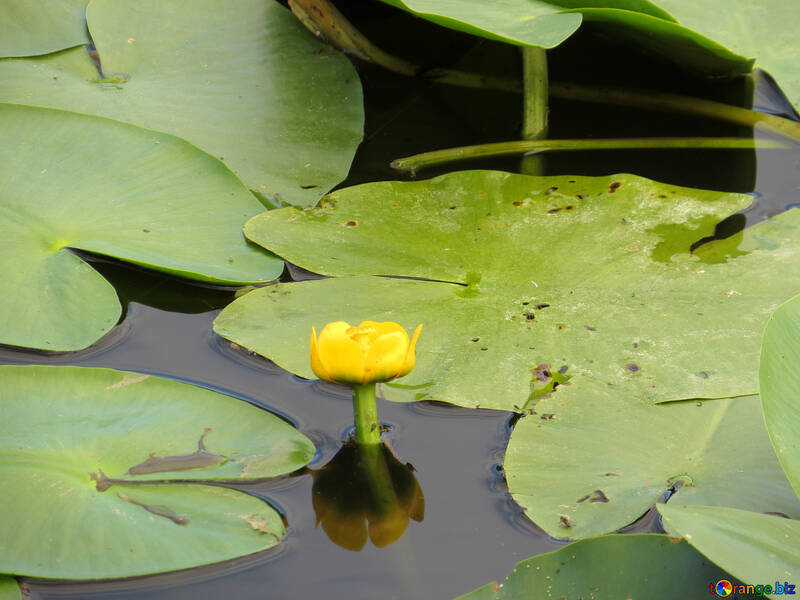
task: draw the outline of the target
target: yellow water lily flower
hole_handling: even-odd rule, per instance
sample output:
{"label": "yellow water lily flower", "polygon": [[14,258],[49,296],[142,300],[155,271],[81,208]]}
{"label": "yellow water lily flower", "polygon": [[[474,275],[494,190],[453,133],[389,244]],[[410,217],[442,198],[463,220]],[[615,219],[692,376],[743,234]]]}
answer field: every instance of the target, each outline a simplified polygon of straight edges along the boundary
{"label": "yellow water lily flower", "polygon": [[336,383],[343,383],[357,385],[387,381],[405,375],[411,371],[415,363],[415,346],[423,325],[417,327],[410,342],[407,332],[398,323],[366,321],[357,326],[351,326],[342,320],[325,325],[318,337],[313,326],[310,344],[310,358],[312,370],[319,378]]}

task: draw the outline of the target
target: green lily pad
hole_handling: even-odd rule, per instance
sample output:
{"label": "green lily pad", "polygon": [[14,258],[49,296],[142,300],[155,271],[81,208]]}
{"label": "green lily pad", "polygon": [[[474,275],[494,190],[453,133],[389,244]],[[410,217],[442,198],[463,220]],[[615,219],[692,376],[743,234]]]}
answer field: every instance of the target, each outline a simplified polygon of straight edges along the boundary
{"label": "green lily pad", "polygon": [[313,443],[286,422],[249,404],[218,393],[166,379],[105,369],[72,367],[0,366],[0,404],[3,416],[0,426],[0,475],[6,491],[0,499],[0,572],[51,578],[84,579],[123,577],[187,568],[257,552],[279,543],[285,534],[280,514],[260,500],[236,490],[187,483],[138,485],[142,482],[189,482],[262,478],[288,473],[305,465],[314,455]]}
{"label": "green lily pad", "polygon": [[[629,175],[605,177],[535,177],[488,171],[466,171],[425,181],[364,184],[332,193],[313,210],[288,208],[260,214],[245,225],[246,236],[303,268],[338,278],[273,286],[248,293],[228,306],[214,322],[217,333],[270,359],[302,377],[313,378],[307,353],[310,330],[331,321],[392,320],[411,330],[422,322],[425,327],[417,345],[417,366],[408,376],[382,387],[388,400],[439,400],[470,407],[524,410],[560,382],[555,394],[561,402],[579,398],[635,398],[655,402],[701,397],[727,397],[757,392],[757,365],[761,333],[771,311],[800,288],[800,210],[793,210],[722,241],[714,241],[690,253],[691,244],[713,234],[716,222],[750,203],[749,196],[680,188]],[[364,275],[393,275],[431,280],[389,279]]]}
{"label": "green lily pad", "polygon": [[782,0],[766,0],[755,3],[748,0],[707,0],[700,2],[689,0],[658,0],[659,5],[673,14],[681,24],[715,40],[742,55],[756,57],[756,64],[774,76],[795,108],[800,110],[800,67],[797,60],[800,49],[797,32],[800,27],[800,13],[796,4]]}
{"label": "green lily pad", "polygon": [[8,577],[0,576],[0,600],[21,600],[22,598],[21,591],[17,582],[15,579]]}
{"label": "green lily pad", "polygon": [[685,543],[676,543],[664,535],[646,534],[607,536],[583,540],[522,561],[516,565],[501,586],[490,584],[458,598],[458,600],[532,600],[544,597],[577,599],[610,600],[664,597],[659,591],[667,591],[670,598],[697,598],[708,593],[709,583],[728,578],[726,574]]}
{"label": "green lily pad", "polygon": [[558,392],[537,404],[536,413],[517,422],[507,448],[504,466],[510,493],[531,520],[554,537],[574,539],[613,532],[637,520],[667,491],[676,485],[680,488],[669,500],[670,505],[705,504],[800,516],[800,504],[776,459],[763,424],[758,397],[654,405],[630,398],[596,398],[589,395],[563,403]]}
{"label": "green lily pad", "polygon": [[[632,42],[683,66],[714,75],[730,75],[748,73],[752,70],[753,59],[730,50],[716,41],[704,36],[702,27],[696,31],[682,25],[665,9],[647,0],[510,0],[488,2],[484,0],[382,0],[387,3],[440,25],[475,35],[518,45],[551,48],[558,45],[575,32],[583,21],[598,25],[608,30],[615,39]],[[717,4],[708,14],[723,12]],[[685,0],[673,0],[677,3],[688,4]]]}
{"label": "green lily pad", "polygon": [[89,39],[85,22],[85,10],[89,0],[4,0],[0,5],[0,57],[19,57],[45,54],[88,43]]}
{"label": "green lily pad", "polygon": [[319,43],[286,9],[274,1],[240,0],[222,12],[216,0],[195,0],[188,11],[184,3],[173,0],[145,0],[134,2],[93,0],[87,9],[88,26],[98,52],[105,77],[101,79],[85,48],[78,48],[55,55],[33,59],[9,59],[0,61],[0,101],[59,108],[108,117],[179,136],[225,162],[251,189],[269,198],[301,205],[313,204],[319,197],[345,177],[362,134],[363,114],[360,82],[349,60]]}
{"label": "green lily pad", "polygon": [[221,284],[238,284],[272,280],[282,272],[283,262],[246,241],[240,231],[243,223],[264,208],[223,164],[181,139],[114,121],[48,109],[0,104],[0,225],[4,238],[4,249],[0,256],[0,270],[7,290],[0,298],[0,343],[54,350],[77,350],[92,344],[115,325],[122,311],[113,287],[69,249],[85,250],[195,280]]}
{"label": "green lily pad", "polygon": [[800,496],[800,409],[797,404],[800,393],[800,296],[797,296],[776,310],[765,329],[763,341],[759,375],[763,410],[767,428],[777,455],[796,493]]}
{"label": "green lily pad", "polygon": [[[800,575],[800,521],[728,508],[701,506],[674,506],[670,503],[658,506],[665,525],[678,532],[693,546],[712,561],[747,583],[773,586],[771,592],[775,592],[775,583],[792,585]],[[771,594],[765,590],[767,596],[781,598],[781,594]]]}

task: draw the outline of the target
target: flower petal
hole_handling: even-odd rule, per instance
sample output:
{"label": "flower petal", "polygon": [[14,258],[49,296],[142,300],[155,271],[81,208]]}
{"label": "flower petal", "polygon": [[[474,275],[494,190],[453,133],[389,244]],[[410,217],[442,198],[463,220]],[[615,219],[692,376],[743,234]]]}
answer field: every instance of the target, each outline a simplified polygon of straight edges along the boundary
{"label": "flower petal", "polygon": [[392,331],[392,332],[381,335],[374,341],[368,352],[365,363],[364,379],[361,383],[384,381],[395,378],[402,367],[409,348],[409,340],[405,331]]}
{"label": "flower petal", "polygon": [[343,321],[337,321],[326,325],[321,332],[317,341],[319,358],[324,368],[331,377],[331,381],[339,383],[356,383],[361,384],[364,377],[364,355],[358,343],[345,333],[350,328],[349,324]]}
{"label": "flower petal", "polygon": [[312,325],[312,333],[310,343],[310,361],[313,372],[321,379],[334,382],[334,380],[325,368],[320,359],[317,343],[317,338],[315,329]]}
{"label": "flower petal", "polygon": [[423,326],[421,323],[415,330],[404,361],[397,375],[395,376],[400,377],[409,373],[414,367],[416,358],[415,355],[415,347]]}

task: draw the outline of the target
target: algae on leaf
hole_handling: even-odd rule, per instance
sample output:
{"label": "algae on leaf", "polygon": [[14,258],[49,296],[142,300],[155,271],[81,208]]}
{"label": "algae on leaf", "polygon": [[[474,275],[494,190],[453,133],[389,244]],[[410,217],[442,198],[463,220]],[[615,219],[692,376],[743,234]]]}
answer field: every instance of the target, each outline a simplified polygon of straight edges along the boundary
{"label": "algae on leaf", "polygon": [[[215,331],[303,377],[312,378],[305,344],[297,342],[330,321],[392,320],[409,329],[423,322],[426,334],[419,341],[415,371],[382,387],[387,398],[396,401],[439,400],[470,407],[524,410],[553,388],[555,376],[569,378],[554,391],[560,402],[581,398],[623,397],[658,402],[700,397],[726,397],[755,393],[760,334],[771,311],[800,287],[800,210],[792,210],[728,238],[691,249],[696,241],[713,236],[715,224],[750,203],[750,196],[681,188],[630,175],[603,177],[534,177],[487,171],[465,171],[425,181],[372,183],[340,190],[324,198],[318,207],[306,210],[290,208],[260,214],[246,224],[245,233],[252,240],[304,268],[336,278],[275,286],[250,292],[227,307],[215,321]],[[430,281],[381,278],[375,274],[419,278]]]}
{"label": "algae on leaf", "polygon": [[[240,400],[175,381],[106,369],[71,367],[0,366],[0,477],[5,485],[0,504],[0,572],[49,578],[88,579],[124,577],[182,569],[250,554],[277,545],[286,534],[280,514],[262,500],[239,491],[200,483],[209,481],[244,480],[276,476],[294,471],[309,462],[315,453],[313,443],[282,419]],[[205,461],[194,459],[203,452]]]}
{"label": "algae on leaf", "polygon": [[240,231],[244,222],[264,208],[223,164],[181,139],[115,121],[61,111],[0,103],[0,228],[3,232],[0,272],[5,284],[0,300],[0,343],[57,351],[76,350],[89,346],[116,325],[122,310],[114,288],[71,249],[88,251],[190,279],[219,284],[241,284],[273,280],[282,272],[283,261],[247,242]]}
{"label": "algae on leaf", "polygon": [[230,5],[213,0],[194,0],[191,4],[170,0],[140,0],[136,2],[93,0],[87,10],[88,25],[100,59],[103,74],[99,74],[84,47],[36,59],[9,59],[0,61],[0,101],[51,107],[104,116],[182,137],[227,164],[249,188],[272,200],[308,206],[345,177],[362,134],[363,120],[362,95],[359,78],[347,59],[323,46],[283,7],[274,1],[240,0]]}

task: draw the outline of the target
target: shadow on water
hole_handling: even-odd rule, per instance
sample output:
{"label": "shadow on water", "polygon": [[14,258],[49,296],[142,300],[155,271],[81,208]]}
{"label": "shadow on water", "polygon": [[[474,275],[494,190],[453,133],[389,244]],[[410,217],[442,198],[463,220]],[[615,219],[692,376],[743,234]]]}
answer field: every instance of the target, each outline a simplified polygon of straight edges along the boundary
{"label": "shadow on water", "polygon": [[[222,391],[285,416],[317,444],[318,454],[306,470],[271,481],[233,486],[269,500],[283,512],[289,524],[287,541],[274,550],[208,567],[129,580],[88,583],[26,581],[31,598],[177,599],[324,598],[449,599],[492,580],[502,580],[517,560],[561,546],[530,522],[508,494],[502,464],[512,415],[502,411],[471,410],[432,403],[399,404],[378,400],[381,419],[392,427],[385,435],[399,465],[412,464],[414,482],[424,493],[424,521],[411,523],[395,542],[380,548],[366,542],[357,553],[334,544],[318,524],[312,495],[323,471],[332,472],[352,422],[351,403],[347,391],[327,383],[305,381],[213,334],[211,324],[218,311],[234,298],[234,291],[190,284],[171,277],[124,266],[112,261],[92,259],[94,266],[115,285],[127,309],[122,323],[91,348],[75,353],[49,354],[0,346],[1,364],[63,364],[110,367],[161,375]],[[511,94],[454,88],[401,78],[361,64],[367,111],[367,132],[346,185],[400,177],[387,166],[394,158],[432,149],[518,138],[521,122],[520,98]],[[734,239],[745,225],[780,212],[799,199],[800,151],[670,151],[669,150],[556,153],[545,158],[546,173],[592,175],[631,172],[669,183],[756,194],[753,206],[721,223],[705,222],[702,231],[687,232],[681,243],[696,251],[707,237]],[[740,82],[700,82],[611,45],[600,48],[589,30],[550,53],[552,78],[665,89],[750,105],[750,90]],[[551,137],[602,137],[670,135],[747,135],[740,127],[693,118],[556,100],[551,109]],[[462,64],[519,72],[519,58],[513,50],[490,42],[480,42],[481,53],[470,52],[474,39],[436,29],[438,48],[419,48],[421,56],[440,56],[443,66]],[[431,26],[385,8],[360,9],[356,1],[342,6],[375,40],[392,51],[408,50],[408,32],[415,27],[432,31]],[[767,111],[786,112],[786,106],[765,78],[756,90],[756,102]],[[519,169],[517,158],[458,165],[462,168]],[[656,531],[658,522],[650,513],[630,528],[637,531]],[[297,269],[288,270],[298,279],[310,276]],[[427,178],[450,168],[422,173]],[[407,478],[405,490],[416,490]]]}

